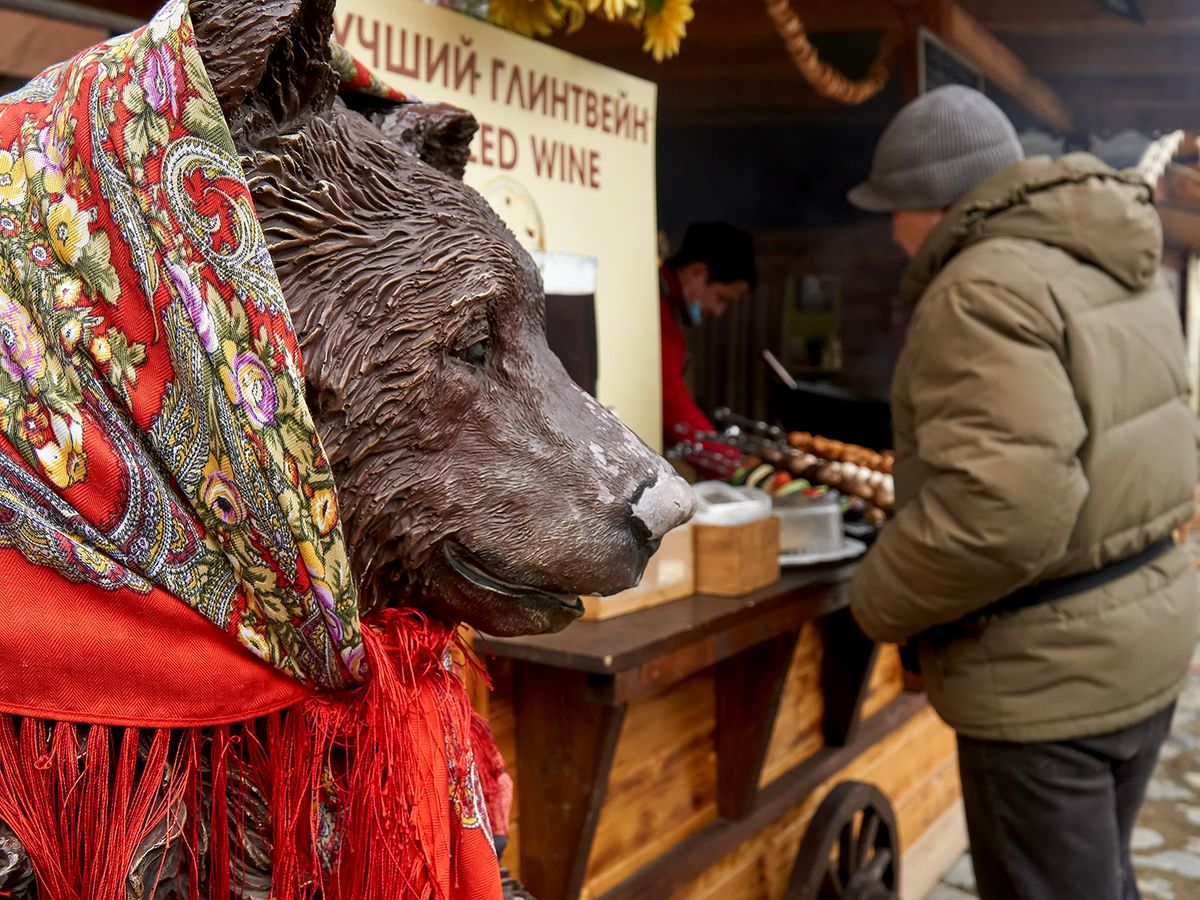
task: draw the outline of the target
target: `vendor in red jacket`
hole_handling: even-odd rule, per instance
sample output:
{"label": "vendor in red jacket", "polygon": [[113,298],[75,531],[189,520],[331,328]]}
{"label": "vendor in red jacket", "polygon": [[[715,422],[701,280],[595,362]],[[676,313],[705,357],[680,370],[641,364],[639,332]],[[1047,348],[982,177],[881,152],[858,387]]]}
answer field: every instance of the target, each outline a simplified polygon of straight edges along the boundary
{"label": "vendor in red jacket", "polygon": [[686,425],[688,432],[713,431],[712,424],[693,399],[685,381],[688,354],[683,326],[697,326],[705,321],[718,318],[734,303],[748,296],[755,279],[754,245],[749,233],[724,223],[690,225],[679,250],[660,269],[660,291],[663,424],[666,447],[681,441],[680,425]]}

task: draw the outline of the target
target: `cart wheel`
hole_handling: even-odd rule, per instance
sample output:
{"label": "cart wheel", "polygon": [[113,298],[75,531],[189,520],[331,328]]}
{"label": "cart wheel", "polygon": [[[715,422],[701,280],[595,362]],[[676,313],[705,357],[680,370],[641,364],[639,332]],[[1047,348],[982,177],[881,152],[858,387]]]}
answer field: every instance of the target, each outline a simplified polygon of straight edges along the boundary
{"label": "cart wheel", "polygon": [[834,788],[819,807],[802,840],[792,874],[787,896],[788,900],[894,900],[898,899],[899,863],[898,835],[893,811],[886,797],[874,785],[858,782],[842,782]]}

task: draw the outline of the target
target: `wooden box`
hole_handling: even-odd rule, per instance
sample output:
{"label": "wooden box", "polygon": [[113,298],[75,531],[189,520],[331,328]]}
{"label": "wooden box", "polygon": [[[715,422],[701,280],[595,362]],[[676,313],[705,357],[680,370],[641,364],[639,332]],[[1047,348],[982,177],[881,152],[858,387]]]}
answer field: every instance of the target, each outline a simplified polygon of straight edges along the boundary
{"label": "wooden box", "polygon": [[772,515],[747,524],[731,526],[695,525],[695,565],[697,593],[721,596],[738,596],[766,587],[780,578],[779,553],[779,519]]}
{"label": "wooden box", "polygon": [[641,581],[638,586],[608,597],[586,596],[582,598],[585,610],[582,618],[587,621],[598,621],[649,608],[695,594],[694,546],[692,525],[685,525],[665,535],[658,550],[651,558]]}

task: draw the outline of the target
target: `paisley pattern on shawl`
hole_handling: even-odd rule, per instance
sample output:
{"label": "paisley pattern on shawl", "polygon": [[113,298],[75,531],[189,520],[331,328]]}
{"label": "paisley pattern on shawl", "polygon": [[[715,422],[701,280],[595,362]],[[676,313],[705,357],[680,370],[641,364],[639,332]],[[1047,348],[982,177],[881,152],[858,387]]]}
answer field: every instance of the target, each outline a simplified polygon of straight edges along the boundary
{"label": "paisley pattern on shawl", "polygon": [[306,405],[298,344],[227,126],[202,63],[185,0],[172,0],[147,27],[83,52],[0,101],[0,548],[11,548],[71,581],[144,592],[159,586],[188,604],[259,656],[306,684],[333,690],[368,678],[354,588],[338,516],[333,477]]}

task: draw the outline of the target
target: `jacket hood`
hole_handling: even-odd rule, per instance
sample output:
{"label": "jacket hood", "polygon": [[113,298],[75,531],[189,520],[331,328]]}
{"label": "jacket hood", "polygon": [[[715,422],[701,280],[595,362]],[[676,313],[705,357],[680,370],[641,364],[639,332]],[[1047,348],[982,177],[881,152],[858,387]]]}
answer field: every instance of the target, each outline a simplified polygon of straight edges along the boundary
{"label": "jacket hood", "polygon": [[1082,262],[1100,268],[1131,290],[1142,290],[1154,282],[1162,257],[1162,224],[1152,204],[1153,190],[1136,171],[1117,172],[1089,154],[1078,153],[1053,160],[1047,157],[1033,157],[1006,169],[979,185],[951,209],[911,262],[900,288],[904,301],[914,304],[939,272],[958,253],[979,241],[1001,237],[1033,240],[1061,249]]}

